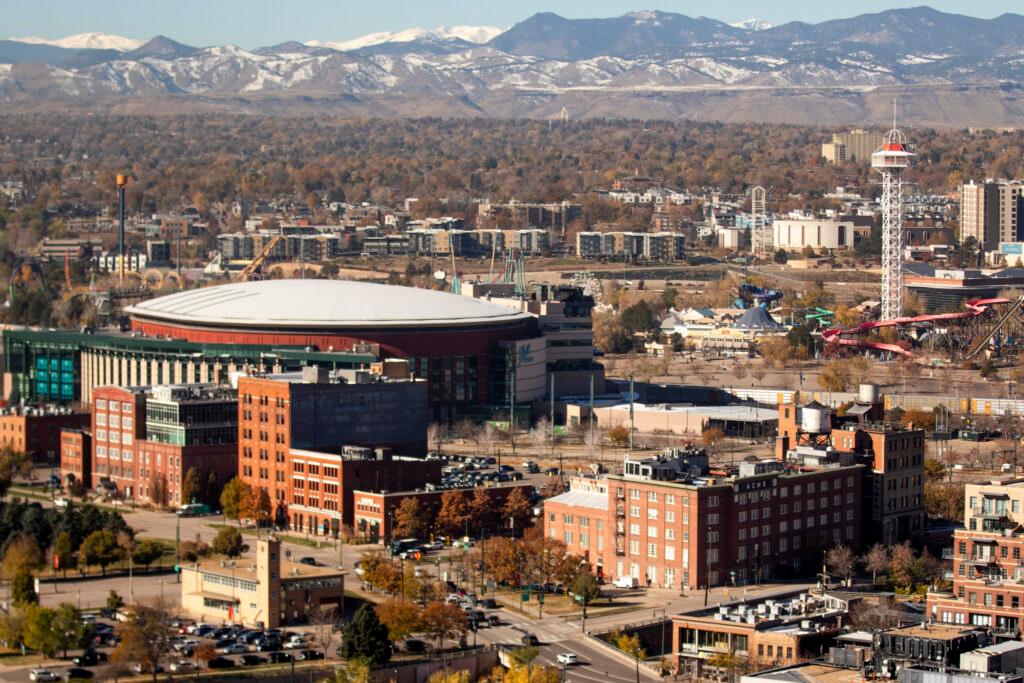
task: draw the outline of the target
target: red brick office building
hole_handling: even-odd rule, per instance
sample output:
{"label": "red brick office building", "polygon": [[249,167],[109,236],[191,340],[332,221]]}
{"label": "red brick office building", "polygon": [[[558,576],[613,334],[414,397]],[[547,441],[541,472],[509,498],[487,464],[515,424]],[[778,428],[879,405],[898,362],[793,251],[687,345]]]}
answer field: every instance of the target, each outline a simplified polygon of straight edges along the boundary
{"label": "red brick office building", "polygon": [[565,542],[571,552],[585,556],[597,574],[611,578],[632,575],[645,585],[679,589],[807,575],[819,566],[823,549],[841,543],[857,549],[861,544],[860,489],[863,466],[838,461],[789,467],[773,460],[742,463],[735,470],[711,472],[705,454],[691,453],[636,460],[626,457],[621,472],[597,478],[574,478],[569,492],[544,501],[545,534]]}

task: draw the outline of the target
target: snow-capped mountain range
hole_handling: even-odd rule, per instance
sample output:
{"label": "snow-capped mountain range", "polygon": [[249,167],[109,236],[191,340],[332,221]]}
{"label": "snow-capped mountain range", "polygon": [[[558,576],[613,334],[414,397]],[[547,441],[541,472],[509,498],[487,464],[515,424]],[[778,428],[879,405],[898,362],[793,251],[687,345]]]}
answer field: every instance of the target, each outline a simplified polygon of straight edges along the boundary
{"label": "snow-capped mountain range", "polygon": [[146,41],[129,38],[121,36],[93,32],[78,34],[59,39],[49,39],[37,37],[14,37],[9,39],[13,41],[36,45],[47,45],[64,48],[76,49],[114,50],[120,52],[126,52],[142,46]]}
{"label": "snow-capped mountain range", "polygon": [[564,107],[571,117],[601,116],[726,118],[744,120],[811,121],[852,120],[883,116],[894,91],[901,93],[901,110],[930,123],[962,125],[1018,125],[1024,114],[1020,85],[1024,78],[1024,16],[1009,13],[987,21],[919,7],[812,24],[793,22],[777,26],[756,18],[734,24],[664,12],[635,12],[614,18],[576,20],[542,12],[510,28],[459,26],[375,34],[349,41],[307,40],[248,50],[228,45],[195,48],[161,36],[146,42],[101,34],[83,34],[58,40],[31,38],[0,40],[0,111],[27,111],[68,107],[140,112],[231,110],[283,112],[311,110],[368,115],[558,116]]}
{"label": "snow-capped mountain range", "polygon": [[429,30],[417,28],[394,32],[385,32],[369,34],[355,39],[339,42],[319,40],[305,41],[305,45],[313,47],[324,47],[340,51],[349,51],[389,43],[408,43],[426,40],[447,41],[460,41],[472,44],[484,44],[504,32],[501,28],[487,26],[447,26]]}
{"label": "snow-capped mountain range", "polygon": [[774,27],[772,23],[764,19],[756,18],[751,18],[731,24],[734,27],[749,30],[757,31],[770,29]]}

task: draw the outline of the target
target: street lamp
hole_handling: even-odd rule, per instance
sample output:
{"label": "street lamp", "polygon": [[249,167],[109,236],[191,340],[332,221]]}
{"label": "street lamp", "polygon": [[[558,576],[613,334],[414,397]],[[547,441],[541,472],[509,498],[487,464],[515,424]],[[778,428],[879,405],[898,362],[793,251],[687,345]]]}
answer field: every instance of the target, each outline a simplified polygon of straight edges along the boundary
{"label": "street lamp", "polygon": [[661,644],[660,653],[661,661],[659,665],[659,675],[663,677],[664,675],[664,668],[663,664],[665,655],[665,627],[667,619],[667,614],[668,602],[665,607],[659,610],[654,610],[653,615],[655,618],[660,611],[662,615],[661,632]]}

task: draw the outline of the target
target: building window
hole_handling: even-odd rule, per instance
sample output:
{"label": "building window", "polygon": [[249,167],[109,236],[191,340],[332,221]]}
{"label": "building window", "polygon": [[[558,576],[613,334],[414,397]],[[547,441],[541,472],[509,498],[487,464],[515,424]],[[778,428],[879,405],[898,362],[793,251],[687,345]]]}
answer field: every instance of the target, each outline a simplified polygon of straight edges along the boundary
{"label": "building window", "polygon": [[657,544],[653,543],[649,543],[647,547],[647,553],[648,557],[654,558],[658,558],[657,548]]}

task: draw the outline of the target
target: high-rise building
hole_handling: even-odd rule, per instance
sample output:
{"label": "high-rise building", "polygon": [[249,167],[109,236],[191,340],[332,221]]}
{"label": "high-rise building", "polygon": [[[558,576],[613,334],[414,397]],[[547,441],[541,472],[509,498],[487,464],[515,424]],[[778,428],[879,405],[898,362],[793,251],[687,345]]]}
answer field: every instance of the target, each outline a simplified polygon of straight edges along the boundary
{"label": "high-rise building", "polygon": [[856,129],[843,133],[833,134],[831,142],[822,144],[821,155],[827,161],[834,164],[849,161],[865,162],[870,161],[871,155],[884,143],[884,134],[871,132],[860,129]]}
{"label": "high-rise building", "polygon": [[1000,242],[1018,242],[1024,240],[1024,221],[1021,217],[1024,210],[1024,180],[988,179],[983,183],[970,182],[961,186],[960,229],[960,241],[972,236],[985,251],[996,250]]}
{"label": "high-rise building", "polygon": [[[426,381],[409,378],[405,361],[387,361],[381,369],[386,374],[358,371],[329,373],[325,368],[307,367],[303,372],[257,377],[240,377],[238,382],[239,412],[238,475],[247,483],[267,492],[278,524],[292,524],[288,507],[294,503],[290,483],[294,471],[293,452],[299,449],[339,454],[344,446],[393,448],[404,455],[425,454],[428,414]],[[341,524],[344,504],[331,511],[336,515],[317,515],[317,527],[322,525],[322,516]],[[318,470],[330,465],[335,480],[341,473],[340,455],[337,463],[316,463]],[[396,378],[387,378],[388,368],[398,364],[405,370]],[[356,484],[365,488],[367,484],[359,479]]]}

